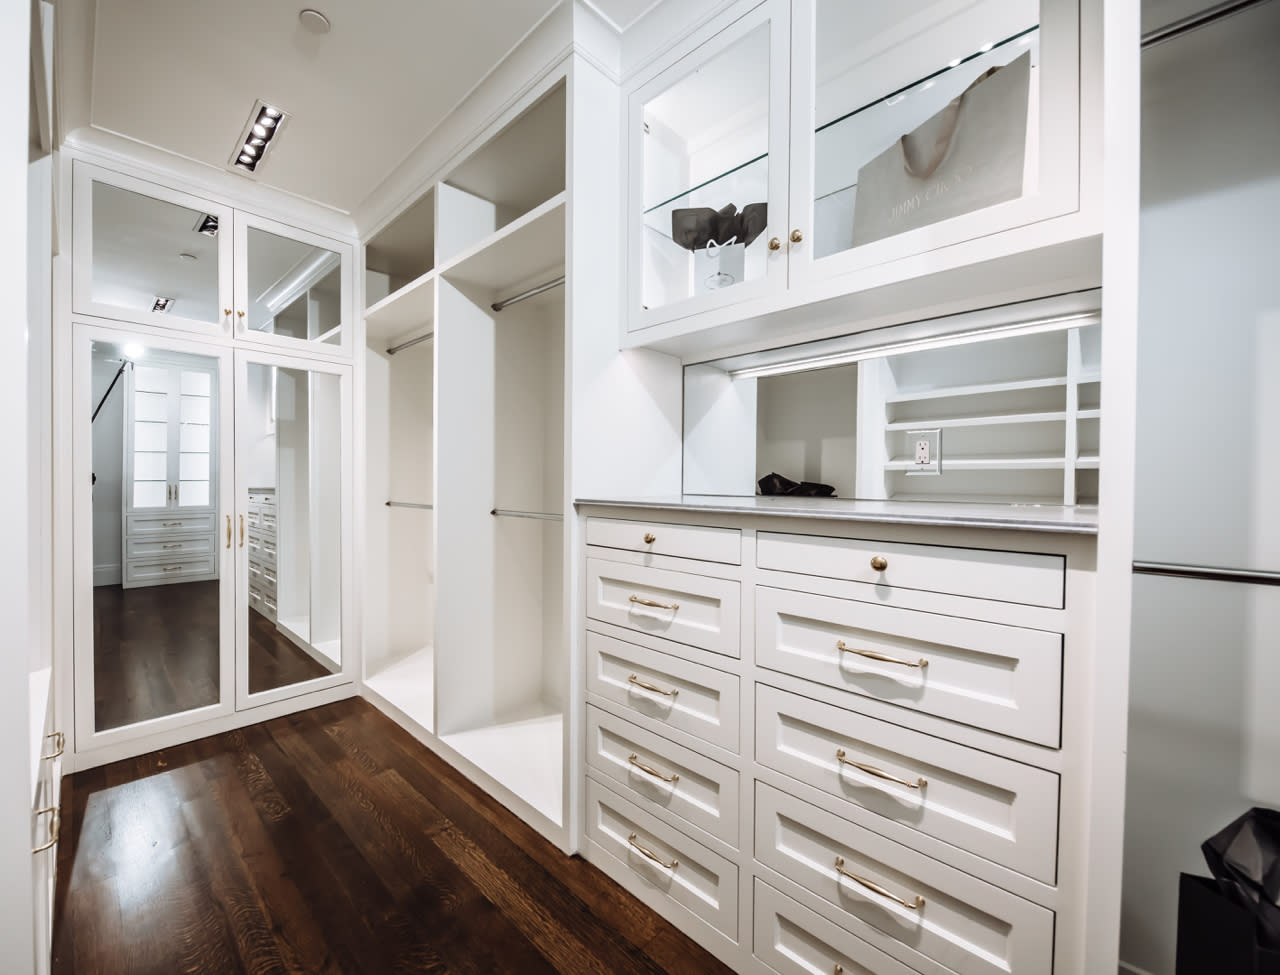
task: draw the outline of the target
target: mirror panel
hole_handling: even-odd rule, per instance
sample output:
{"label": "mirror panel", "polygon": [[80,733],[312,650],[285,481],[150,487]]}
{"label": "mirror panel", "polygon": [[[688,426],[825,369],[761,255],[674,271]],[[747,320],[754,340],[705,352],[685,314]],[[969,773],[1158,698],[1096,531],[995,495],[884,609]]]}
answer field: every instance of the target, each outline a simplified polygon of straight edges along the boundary
{"label": "mirror panel", "polygon": [[250,226],[246,230],[247,293],[248,297],[247,326],[249,330],[282,336],[297,340],[337,345],[341,343],[342,314],[341,257],[337,252]]}
{"label": "mirror panel", "polygon": [[178,353],[151,346],[96,341],[91,344],[92,454],[93,657],[94,730],[100,732],[219,704],[222,645],[220,555],[218,476],[223,459],[219,454],[220,361],[216,358]]}
{"label": "mirror panel", "polygon": [[244,406],[247,427],[242,449],[246,449],[244,481],[248,487],[248,692],[253,695],[340,672],[342,665],[342,480],[341,379],[338,375],[250,362],[247,366]]}
{"label": "mirror panel", "polygon": [[[90,299],[93,304],[120,309],[129,320],[144,321],[153,312],[219,327],[220,323],[218,234],[222,231],[217,216],[94,180],[92,186],[92,270]],[[164,299],[171,299],[163,308],[157,306]]]}

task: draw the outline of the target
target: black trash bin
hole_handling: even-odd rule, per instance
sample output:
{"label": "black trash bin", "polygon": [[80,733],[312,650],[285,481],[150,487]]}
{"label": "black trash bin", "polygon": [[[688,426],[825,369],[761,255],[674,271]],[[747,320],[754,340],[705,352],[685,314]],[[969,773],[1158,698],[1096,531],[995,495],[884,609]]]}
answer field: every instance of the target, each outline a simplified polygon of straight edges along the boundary
{"label": "black trash bin", "polygon": [[1280,951],[1266,949],[1258,944],[1256,916],[1247,909],[1234,903],[1222,894],[1215,879],[1182,874],[1180,879],[1178,921],[1176,975],[1280,975]]}

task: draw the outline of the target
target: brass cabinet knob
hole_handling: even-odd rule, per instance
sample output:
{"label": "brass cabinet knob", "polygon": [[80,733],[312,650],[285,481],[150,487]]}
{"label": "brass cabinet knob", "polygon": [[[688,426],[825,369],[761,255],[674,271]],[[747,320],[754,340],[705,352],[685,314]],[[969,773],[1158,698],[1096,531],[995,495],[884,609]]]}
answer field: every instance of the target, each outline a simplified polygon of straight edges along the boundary
{"label": "brass cabinet knob", "polygon": [[882,572],[886,570],[888,566],[888,560],[880,556],[876,556],[871,559],[870,565],[876,572]]}
{"label": "brass cabinet knob", "polygon": [[777,237],[773,237],[768,241],[768,246],[771,251],[777,251],[781,249],[781,240]]}
{"label": "brass cabinet knob", "polygon": [[789,236],[792,243],[799,243],[803,241],[803,233],[798,229],[794,229]]}
{"label": "brass cabinet knob", "polygon": [[224,308],[224,316],[229,316],[233,313],[231,308]]}
{"label": "brass cabinet knob", "polygon": [[653,544],[656,540],[656,535],[652,533],[645,533],[643,539],[646,544]]}
{"label": "brass cabinet knob", "polygon": [[237,316],[242,319],[244,318],[246,314],[245,311],[241,310],[237,312]]}

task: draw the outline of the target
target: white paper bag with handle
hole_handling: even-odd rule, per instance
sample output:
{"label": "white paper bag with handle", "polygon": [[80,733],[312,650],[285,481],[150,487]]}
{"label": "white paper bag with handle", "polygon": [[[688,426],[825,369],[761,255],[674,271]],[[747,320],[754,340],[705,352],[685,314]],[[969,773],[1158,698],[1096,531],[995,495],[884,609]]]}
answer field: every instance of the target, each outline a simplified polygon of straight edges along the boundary
{"label": "white paper bag with handle", "polygon": [[956,99],[859,170],[853,226],[853,245],[858,246],[1022,196],[1026,147],[1031,55],[1028,51],[1007,65],[985,72]]}

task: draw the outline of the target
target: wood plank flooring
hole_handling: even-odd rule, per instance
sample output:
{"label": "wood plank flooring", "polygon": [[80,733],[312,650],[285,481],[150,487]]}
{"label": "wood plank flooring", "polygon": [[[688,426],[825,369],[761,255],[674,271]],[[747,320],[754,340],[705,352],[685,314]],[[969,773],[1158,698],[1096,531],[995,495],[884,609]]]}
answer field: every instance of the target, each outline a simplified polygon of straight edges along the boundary
{"label": "wood plank flooring", "polygon": [[583,860],[565,856],[363,700],[352,699],[72,776],[65,780],[55,917],[54,975],[210,975],[275,973],[479,975],[483,973],[611,975],[729,973],[727,968]]}
{"label": "wood plank flooring", "polygon": [[[219,582],[213,580],[126,589],[119,586],[99,586],[94,589],[95,726],[102,731],[217,703],[219,694]],[[283,636],[267,618],[251,609],[249,632],[249,684],[251,693],[290,685],[325,675],[330,671]]]}

